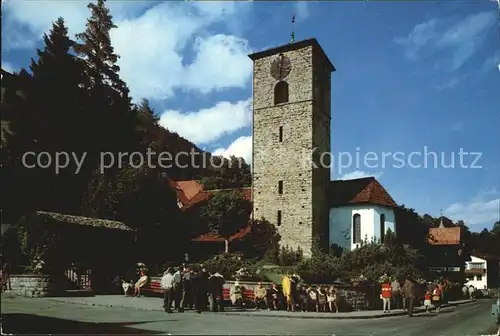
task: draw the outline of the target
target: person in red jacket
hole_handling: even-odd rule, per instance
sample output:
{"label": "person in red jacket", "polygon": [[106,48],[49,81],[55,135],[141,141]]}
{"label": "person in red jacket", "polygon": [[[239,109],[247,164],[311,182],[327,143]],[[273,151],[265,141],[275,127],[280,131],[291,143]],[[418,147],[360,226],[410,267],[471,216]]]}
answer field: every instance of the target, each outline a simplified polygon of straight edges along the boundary
{"label": "person in red jacket", "polygon": [[383,301],[383,309],[384,313],[389,313],[391,308],[392,289],[389,281],[385,281],[381,286],[381,297]]}
{"label": "person in red jacket", "polygon": [[424,305],[426,312],[426,313],[430,313],[430,312],[432,305],[431,299],[432,297],[430,290],[426,290],[426,292],[424,298]]}

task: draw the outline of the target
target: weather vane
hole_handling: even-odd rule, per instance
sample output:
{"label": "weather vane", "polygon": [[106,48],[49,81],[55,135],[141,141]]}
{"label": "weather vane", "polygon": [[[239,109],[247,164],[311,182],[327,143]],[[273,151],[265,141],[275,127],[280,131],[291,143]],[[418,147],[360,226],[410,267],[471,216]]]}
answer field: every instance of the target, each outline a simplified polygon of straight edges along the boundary
{"label": "weather vane", "polygon": [[[295,41],[295,34],[294,30],[295,18],[295,14],[292,18],[292,27],[291,38],[291,42],[289,43],[294,43]],[[500,1],[500,0],[497,0],[499,1]]]}

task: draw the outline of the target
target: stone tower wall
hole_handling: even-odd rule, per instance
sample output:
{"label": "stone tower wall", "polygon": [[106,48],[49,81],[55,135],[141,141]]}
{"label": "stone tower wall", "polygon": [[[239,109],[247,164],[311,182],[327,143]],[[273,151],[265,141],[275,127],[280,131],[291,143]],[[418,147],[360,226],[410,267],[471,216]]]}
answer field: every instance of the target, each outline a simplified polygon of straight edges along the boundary
{"label": "stone tower wall", "polygon": [[[329,80],[321,79],[325,64],[321,65],[323,54],[316,55],[320,50],[312,45],[282,53],[291,60],[292,70],[285,80],[289,86],[289,102],[274,106],[274,88],[277,82],[270,74],[271,63],[277,54],[254,60],[253,131],[253,160],[252,164],[253,186],[253,214],[256,219],[264,218],[277,225],[278,211],[281,211],[281,225],[277,226],[281,238],[281,246],[287,245],[293,249],[302,248],[306,256],[310,254],[314,235],[320,235],[327,240],[328,234],[328,211],[325,200],[325,195],[330,177],[330,168],[313,168],[312,160],[318,161],[321,152],[330,151],[330,108],[325,108],[326,102],[319,104],[314,88],[327,82],[329,91]],[[278,182],[283,180],[283,194],[278,194]],[[279,142],[279,130],[282,126],[283,142]],[[315,69],[323,69],[317,74]],[[317,154],[313,155],[315,146]]]}

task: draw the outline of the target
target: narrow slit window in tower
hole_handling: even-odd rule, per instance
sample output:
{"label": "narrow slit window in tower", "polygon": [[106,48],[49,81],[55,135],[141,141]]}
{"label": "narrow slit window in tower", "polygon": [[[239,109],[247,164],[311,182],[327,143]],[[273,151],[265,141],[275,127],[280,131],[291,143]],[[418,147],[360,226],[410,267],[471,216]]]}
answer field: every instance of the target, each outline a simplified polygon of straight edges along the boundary
{"label": "narrow slit window in tower", "polygon": [[283,193],[283,181],[278,181],[278,192],[281,196]]}
{"label": "narrow slit window in tower", "polygon": [[282,212],[283,211],[279,210],[277,212],[277,226],[280,226],[282,221]]}

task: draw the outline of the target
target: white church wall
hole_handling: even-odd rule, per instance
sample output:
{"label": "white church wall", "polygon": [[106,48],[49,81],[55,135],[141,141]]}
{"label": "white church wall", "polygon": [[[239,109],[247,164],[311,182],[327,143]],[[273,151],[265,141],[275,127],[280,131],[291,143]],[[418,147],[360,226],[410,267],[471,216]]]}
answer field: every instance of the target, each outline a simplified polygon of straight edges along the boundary
{"label": "white church wall", "polygon": [[370,239],[373,237],[375,228],[374,223],[374,213],[372,205],[365,206],[352,205],[348,206],[344,206],[331,208],[329,214],[329,245],[336,244],[347,250],[352,250],[358,247],[359,244],[352,244],[353,230],[353,217],[355,214],[359,214],[361,218],[361,239],[364,240],[365,238]]}
{"label": "white church wall", "polygon": [[375,205],[372,206],[374,215],[374,238],[380,241],[381,237],[381,224],[380,217],[383,213],[385,216],[385,230],[386,234],[389,229],[395,234],[395,213],[392,208]]}
{"label": "white church wall", "polygon": [[352,243],[353,231],[353,216],[358,213],[361,217],[361,239],[371,241],[381,239],[380,215],[385,214],[385,232],[390,229],[395,234],[395,214],[392,208],[374,205],[350,205],[331,208],[329,214],[329,245],[336,244],[347,250],[353,250],[361,245]]}

